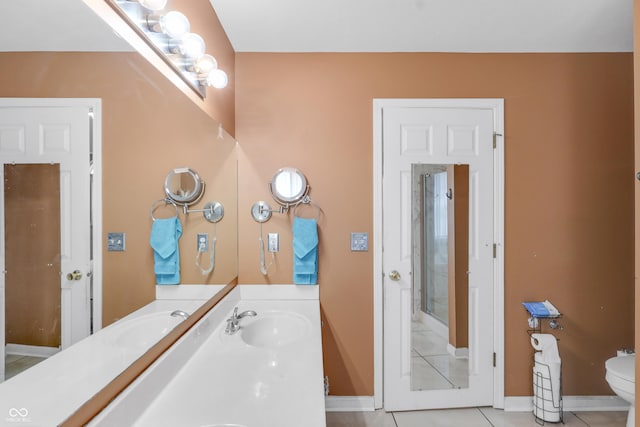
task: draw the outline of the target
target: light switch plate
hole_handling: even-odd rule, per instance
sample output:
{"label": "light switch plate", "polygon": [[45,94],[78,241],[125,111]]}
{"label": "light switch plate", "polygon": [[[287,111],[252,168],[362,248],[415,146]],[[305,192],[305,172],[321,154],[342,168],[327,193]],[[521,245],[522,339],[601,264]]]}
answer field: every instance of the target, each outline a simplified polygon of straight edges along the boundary
{"label": "light switch plate", "polygon": [[278,252],[279,250],[279,238],[278,233],[268,233],[268,251],[271,252]]}
{"label": "light switch plate", "polygon": [[126,246],[125,243],[126,236],[124,232],[108,232],[107,235],[107,251],[125,251]]}
{"label": "light switch plate", "polygon": [[356,232],[351,232],[351,251],[358,252],[364,252],[368,251],[368,233]]}

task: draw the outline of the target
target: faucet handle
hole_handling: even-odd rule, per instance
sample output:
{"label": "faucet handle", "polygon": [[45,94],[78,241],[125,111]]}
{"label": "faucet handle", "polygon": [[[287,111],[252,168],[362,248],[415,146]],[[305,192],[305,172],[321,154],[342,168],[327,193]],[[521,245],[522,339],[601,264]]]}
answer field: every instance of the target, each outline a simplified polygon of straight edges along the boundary
{"label": "faucet handle", "polygon": [[233,311],[232,318],[233,319],[237,319],[238,315],[238,307],[236,306]]}

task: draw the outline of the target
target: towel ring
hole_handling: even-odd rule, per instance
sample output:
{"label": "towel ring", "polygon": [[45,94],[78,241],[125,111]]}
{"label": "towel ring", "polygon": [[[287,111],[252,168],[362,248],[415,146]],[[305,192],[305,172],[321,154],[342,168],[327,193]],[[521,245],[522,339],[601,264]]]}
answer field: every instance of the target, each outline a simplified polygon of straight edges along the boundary
{"label": "towel ring", "polygon": [[176,218],[179,214],[179,211],[177,205],[171,200],[167,198],[163,199],[158,200],[152,204],[151,210],[150,214],[153,221],[157,220],[156,219],[153,214],[154,214],[155,210],[161,206],[161,204],[164,204],[164,206],[168,205],[172,205],[175,209],[176,215],[175,214]]}
{"label": "towel ring", "polygon": [[305,196],[305,198],[300,202],[295,205],[293,212],[294,216],[297,217],[304,218],[297,215],[297,213],[298,207],[303,204],[312,205],[317,208],[318,212],[317,217],[317,221],[321,220],[320,219],[321,214],[321,210],[320,206],[315,203],[307,196]]}

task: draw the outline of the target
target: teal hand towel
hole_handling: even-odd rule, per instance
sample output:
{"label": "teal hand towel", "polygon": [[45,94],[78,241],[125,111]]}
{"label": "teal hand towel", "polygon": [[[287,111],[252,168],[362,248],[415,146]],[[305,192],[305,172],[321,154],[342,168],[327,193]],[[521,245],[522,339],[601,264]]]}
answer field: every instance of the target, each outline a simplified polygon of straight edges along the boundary
{"label": "teal hand towel", "polygon": [[309,219],[297,217],[294,217],[293,225],[292,229],[293,233],[293,247],[295,256],[301,258],[305,257],[309,252],[316,249],[318,244],[317,224],[315,219]]}
{"label": "teal hand towel", "polygon": [[293,271],[293,280],[295,284],[317,284],[318,262],[318,244],[317,223],[315,219],[311,219],[294,217],[292,229],[293,235],[293,250],[294,254]]}
{"label": "teal hand towel", "polygon": [[182,227],[178,217],[174,217],[163,219],[155,219],[152,225],[150,240],[150,244],[154,252],[154,272],[156,276],[156,281],[159,285],[180,283],[180,262],[178,242],[182,234]]}

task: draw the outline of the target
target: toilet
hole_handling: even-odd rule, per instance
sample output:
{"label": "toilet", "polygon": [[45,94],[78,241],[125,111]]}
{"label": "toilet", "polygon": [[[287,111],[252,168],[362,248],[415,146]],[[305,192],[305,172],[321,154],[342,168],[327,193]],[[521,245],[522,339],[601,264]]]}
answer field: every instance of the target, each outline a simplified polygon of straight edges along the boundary
{"label": "toilet", "polygon": [[620,397],[630,404],[626,427],[635,427],[635,354],[615,357],[608,359],[605,364],[606,372],[606,380],[613,391]]}

